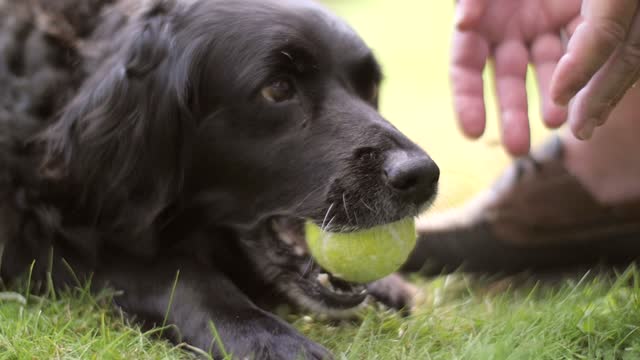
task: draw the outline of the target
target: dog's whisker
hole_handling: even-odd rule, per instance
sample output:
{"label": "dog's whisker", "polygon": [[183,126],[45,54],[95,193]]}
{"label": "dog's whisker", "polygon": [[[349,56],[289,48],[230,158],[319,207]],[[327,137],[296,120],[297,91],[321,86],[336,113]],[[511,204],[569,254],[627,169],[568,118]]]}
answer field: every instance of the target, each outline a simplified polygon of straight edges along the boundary
{"label": "dog's whisker", "polygon": [[331,203],[331,204],[327,210],[327,211],[324,217],[321,227],[323,230],[325,227],[326,221],[334,205],[334,203]]}
{"label": "dog's whisker", "polygon": [[320,228],[324,231],[330,227],[332,223],[335,219],[335,216],[333,216],[326,225]]}
{"label": "dog's whisker", "polygon": [[360,202],[370,211],[374,214],[378,214],[378,211],[373,209],[373,208],[366,203],[363,199],[360,199]]}
{"label": "dog's whisker", "polygon": [[312,269],[314,261],[312,258],[309,258],[304,269],[300,274],[299,278],[303,278],[307,276],[308,275],[310,270]]}
{"label": "dog's whisker", "polygon": [[315,189],[310,191],[299,203],[294,206],[294,210],[296,211],[299,210],[302,205],[313,195],[317,192],[323,190],[323,187],[318,187]]}
{"label": "dog's whisker", "polygon": [[345,193],[342,194],[343,205],[345,212],[346,215],[349,223],[351,223],[351,220],[347,206],[346,197]]}

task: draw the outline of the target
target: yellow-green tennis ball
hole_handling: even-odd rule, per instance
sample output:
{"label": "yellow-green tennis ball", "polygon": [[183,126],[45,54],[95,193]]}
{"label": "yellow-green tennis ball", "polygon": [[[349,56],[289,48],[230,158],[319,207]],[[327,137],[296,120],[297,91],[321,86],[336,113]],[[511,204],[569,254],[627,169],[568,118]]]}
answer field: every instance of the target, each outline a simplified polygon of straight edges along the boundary
{"label": "yellow-green tennis ball", "polygon": [[306,221],[306,237],[310,252],[318,263],[326,270],[332,273],[332,275],[348,281],[359,283],[366,283],[383,278],[397,270],[403,265],[416,243],[415,223],[413,218],[407,218],[397,222],[360,231],[345,233],[336,233],[324,231],[311,221]]}

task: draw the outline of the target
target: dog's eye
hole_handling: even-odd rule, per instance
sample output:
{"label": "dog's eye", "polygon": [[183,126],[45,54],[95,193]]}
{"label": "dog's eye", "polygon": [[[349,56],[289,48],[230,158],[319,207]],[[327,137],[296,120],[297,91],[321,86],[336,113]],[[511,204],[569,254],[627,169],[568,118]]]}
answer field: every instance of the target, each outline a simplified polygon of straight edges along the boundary
{"label": "dog's eye", "polygon": [[277,103],[289,100],[293,97],[295,93],[293,84],[289,80],[277,80],[264,87],[261,91],[262,96],[268,101],[273,103]]}

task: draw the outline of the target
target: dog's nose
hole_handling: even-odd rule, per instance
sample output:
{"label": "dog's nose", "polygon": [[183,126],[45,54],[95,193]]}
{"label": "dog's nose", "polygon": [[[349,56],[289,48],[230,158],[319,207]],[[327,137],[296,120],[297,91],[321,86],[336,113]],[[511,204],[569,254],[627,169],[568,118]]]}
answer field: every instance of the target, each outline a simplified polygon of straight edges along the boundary
{"label": "dog's nose", "polygon": [[388,157],[383,168],[383,177],[387,185],[407,197],[414,198],[418,201],[425,201],[434,193],[440,174],[440,170],[434,161],[426,154],[411,155],[401,152]]}

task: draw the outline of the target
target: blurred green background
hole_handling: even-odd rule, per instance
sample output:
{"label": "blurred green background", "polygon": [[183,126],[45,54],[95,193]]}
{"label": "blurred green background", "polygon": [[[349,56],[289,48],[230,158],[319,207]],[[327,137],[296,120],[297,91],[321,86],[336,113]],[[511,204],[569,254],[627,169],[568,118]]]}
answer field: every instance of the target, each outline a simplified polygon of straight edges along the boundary
{"label": "blurred green background", "polygon": [[[382,92],[381,111],[392,122],[426,150],[436,161],[442,170],[440,194],[434,208],[443,209],[457,205],[491,183],[494,179],[509,162],[509,158],[500,147],[499,126],[495,112],[492,84],[487,81],[486,90],[488,97],[488,130],[484,137],[477,141],[467,141],[458,130],[452,107],[448,74],[448,65],[454,10],[454,0],[325,0],[326,4],[347,20],[360,34],[374,51],[383,65],[385,76]],[[530,102],[530,115],[533,120],[533,144],[541,142],[547,133],[539,120],[538,102],[534,97]]]}

